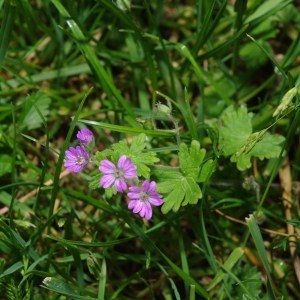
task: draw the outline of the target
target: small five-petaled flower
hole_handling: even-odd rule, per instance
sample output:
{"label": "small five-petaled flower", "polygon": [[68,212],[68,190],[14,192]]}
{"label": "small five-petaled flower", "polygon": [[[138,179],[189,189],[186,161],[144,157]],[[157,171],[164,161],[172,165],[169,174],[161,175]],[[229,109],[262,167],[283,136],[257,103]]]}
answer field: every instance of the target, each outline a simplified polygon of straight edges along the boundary
{"label": "small five-petaled flower", "polygon": [[102,160],[99,169],[104,175],[100,180],[100,184],[103,188],[107,188],[113,186],[114,186],[117,192],[121,193],[127,189],[128,180],[132,179],[137,177],[137,170],[136,165],[133,164],[130,159],[123,154],[119,159],[117,165],[108,160]]}
{"label": "small five-petaled flower", "polygon": [[142,183],[141,187],[137,186],[133,186],[129,187],[129,191],[127,195],[131,201],[128,204],[128,208],[134,212],[132,213],[138,213],[142,217],[147,219],[147,220],[151,219],[152,215],[152,206],[159,206],[163,204],[162,195],[156,192],[156,182],[146,180]]}
{"label": "small five-petaled flower", "polygon": [[71,147],[65,152],[67,159],[64,163],[65,167],[68,171],[78,173],[76,172],[81,172],[88,163],[89,161],[89,155],[86,150],[85,147],[81,146],[76,146],[75,148]]}

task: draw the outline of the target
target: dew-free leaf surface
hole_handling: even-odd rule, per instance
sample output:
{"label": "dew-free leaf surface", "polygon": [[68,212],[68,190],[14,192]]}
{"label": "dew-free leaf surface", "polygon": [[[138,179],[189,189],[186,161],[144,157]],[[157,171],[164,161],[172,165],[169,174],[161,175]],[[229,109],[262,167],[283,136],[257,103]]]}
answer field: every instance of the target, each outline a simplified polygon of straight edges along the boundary
{"label": "dew-free leaf surface", "polygon": [[252,124],[251,122],[253,114],[248,112],[246,106],[241,106],[237,108],[231,106],[226,109],[221,117],[218,129],[219,129],[219,147],[225,156],[231,156],[231,161],[237,163],[237,168],[240,170],[244,170],[251,167],[251,157],[257,157],[262,160],[271,158],[278,157],[282,149],[281,145],[284,140],[284,137],[280,135],[271,135],[266,129],[252,133]]}
{"label": "dew-free leaf surface", "polygon": [[160,181],[157,187],[158,191],[164,195],[164,203],[162,207],[162,212],[165,213],[169,212],[170,210],[177,211],[179,210],[180,206],[184,206],[188,204],[196,204],[202,197],[202,192],[199,183],[209,178],[213,171],[212,162],[210,159],[205,163],[203,163],[206,151],[200,147],[200,142],[193,140],[189,149],[185,143],[181,143],[178,155],[179,159],[179,171],[175,171],[170,169],[158,170],[156,174],[159,174]]}

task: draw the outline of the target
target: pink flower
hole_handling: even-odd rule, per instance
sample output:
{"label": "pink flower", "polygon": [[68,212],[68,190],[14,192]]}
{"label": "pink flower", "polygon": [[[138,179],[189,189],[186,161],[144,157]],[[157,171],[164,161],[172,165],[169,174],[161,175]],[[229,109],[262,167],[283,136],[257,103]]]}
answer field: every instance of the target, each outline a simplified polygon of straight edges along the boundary
{"label": "pink flower", "polygon": [[92,132],[88,129],[83,129],[79,131],[78,132],[76,136],[79,141],[84,144],[88,144],[92,141],[94,137]]}
{"label": "pink flower", "polygon": [[100,184],[103,188],[107,188],[113,186],[114,186],[117,191],[121,193],[127,189],[128,179],[136,178],[137,174],[137,170],[136,165],[133,164],[130,159],[123,154],[118,161],[117,166],[108,160],[102,160],[99,169],[104,175],[100,180]]}
{"label": "pink flower", "polygon": [[135,186],[129,187],[129,191],[127,195],[131,201],[128,204],[128,209],[132,210],[134,214],[135,213],[139,213],[140,216],[147,219],[147,220],[151,219],[152,215],[152,206],[159,206],[163,204],[162,195],[156,192],[156,182],[152,181],[145,180],[141,187]]}
{"label": "pink flower", "polygon": [[72,147],[71,147],[65,152],[67,159],[64,163],[65,168],[69,171],[71,172],[75,172],[76,173],[82,171],[84,167],[88,164],[89,160],[89,155],[83,146],[77,146],[76,148]]}

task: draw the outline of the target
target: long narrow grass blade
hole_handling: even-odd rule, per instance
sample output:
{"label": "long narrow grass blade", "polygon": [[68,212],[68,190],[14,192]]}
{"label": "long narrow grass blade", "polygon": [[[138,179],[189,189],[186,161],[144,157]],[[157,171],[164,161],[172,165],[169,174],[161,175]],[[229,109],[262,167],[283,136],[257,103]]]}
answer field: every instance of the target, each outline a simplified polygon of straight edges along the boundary
{"label": "long narrow grass blade", "polygon": [[[247,0],[240,0],[242,1],[237,1],[235,4],[236,17],[235,22],[235,31],[237,32],[242,28],[243,22],[243,17],[247,10]],[[236,72],[238,61],[240,43],[238,39],[235,43],[234,47],[232,63],[232,68],[234,72]]]}
{"label": "long narrow grass blade", "polygon": [[261,50],[272,62],[280,72],[282,75],[283,76],[287,79],[287,75],[285,71],[280,64],[279,65],[276,61],[264,47],[259,43],[251,36],[247,34],[247,35]]}
{"label": "long narrow grass blade", "polygon": [[[194,48],[191,51],[194,57],[195,57],[199,50],[207,40],[208,38],[212,36],[212,34],[219,22],[225,10],[227,5],[227,1],[223,1],[222,5],[221,6],[218,10],[217,16],[213,17],[212,17],[215,7],[215,2],[217,1],[208,1],[210,2],[210,6],[208,10],[205,14],[204,19],[202,24],[197,27],[201,30],[197,33],[197,37]],[[198,6],[203,5],[204,7],[204,1],[199,1]],[[213,22],[210,21],[213,19]]]}
{"label": "long narrow grass blade", "polygon": [[249,16],[248,17],[245,21],[246,22],[250,22],[253,24],[251,25],[256,24],[260,22],[268,17],[272,15],[274,15],[292,2],[294,1],[292,0],[268,0],[263,2],[257,1],[257,2],[262,4],[255,10],[255,12]]}
{"label": "long narrow grass blade", "polygon": [[0,86],[1,90],[10,90],[24,84],[35,83],[37,83],[43,81],[52,80],[56,78],[74,76],[80,74],[87,74],[91,73],[90,67],[89,67],[87,63],[82,63],[84,64],[73,65],[75,66],[70,66],[59,69],[49,71],[31,75],[30,77],[31,78],[22,76],[12,79],[10,79],[4,82],[0,82]]}
{"label": "long narrow grass blade", "polygon": [[52,236],[47,236],[49,239],[54,240],[66,247],[76,246],[87,247],[92,247],[90,248],[97,247],[109,247],[120,244],[124,243],[133,239],[135,236],[117,240],[113,240],[105,242],[91,242],[75,241],[59,238]]}
{"label": "long narrow grass blade", "polygon": [[272,300],[276,300],[275,293],[272,282],[271,271],[272,273],[267,257],[267,255],[262,236],[259,228],[255,219],[253,215],[250,215],[250,217],[245,219],[248,226],[250,233],[252,237],[262,263],[266,272],[267,276],[267,288],[269,297],[268,299]]}
{"label": "long narrow grass blade", "polygon": [[12,27],[14,21],[15,9],[16,11],[15,3],[12,1],[6,1],[4,6],[2,23],[0,31],[0,69],[10,42]]}
{"label": "long narrow grass blade", "polygon": [[109,129],[113,131],[119,132],[130,133],[137,133],[135,134],[141,133],[145,133],[145,134],[150,136],[165,137],[174,137],[176,133],[172,130],[148,130],[141,128],[135,128],[124,126],[123,126],[101,122],[94,121],[88,120],[80,120],[82,123],[91,125],[99,127],[103,129]]}
{"label": "long narrow grass blade", "polygon": [[[224,264],[224,267],[225,269],[230,271],[236,263],[240,260],[244,253],[245,252],[241,249],[243,248],[235,248],[232,253],[231,253],[227,259]],[[221,271],[217,273],[215,277],[210,284],[208,288],[208,291],[212,290],[215,286],[221,282],[227,275],[227,274],[222,271]]]}
{"label": "long narrow grass blade", "polygon": [[106,299],[105,298],[106,280],[107,276],[107,272],[106,261],[104,257],[103,256],[101,268],[101,272],[99,280],[98,296],[98,300]]}
{"label": "long narrow grass blade", "polygon": [[21,261],[17,262],[7,269],[2,272],[2,274],[0,274],[0,279],[1,279],[9,275],[14,273],[24,267],[24,265]]}
{"label": "long narrow grass blade", "polygon": [[166,277],[170,283],[171,286],[174,293],[175,299],[177,300],[181,300],[180,294],[177,287],[175,283],[171,277],[168,273],[167,271],[162,265],[158,264],[158,266]]}

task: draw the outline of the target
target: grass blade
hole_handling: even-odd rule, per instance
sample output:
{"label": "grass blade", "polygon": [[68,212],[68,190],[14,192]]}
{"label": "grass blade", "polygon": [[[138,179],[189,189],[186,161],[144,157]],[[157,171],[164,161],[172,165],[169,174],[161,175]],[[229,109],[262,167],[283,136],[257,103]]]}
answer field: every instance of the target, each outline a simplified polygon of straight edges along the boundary
{"label": "grass blade", "polygon": [[245,219],[248,226],[250,233],[252,237],[262,263],[266,272],[267,276],[267,289],[269,297],[268,299],[272,300],[276,300],[274,288],[273,287],[271,273],[272,271],[269,264],[266,251],[261,233],[256,221],[253,215],[250,215],[250,217]]}
{"label": "grass blade", "polygon": [[103,256],[101,268],[101,272],[99,278],[99,285],[98,296],[98,300],[100,300],[105,299],[105,295],[106,281],[107,274],[106,261],[104,257]]}
{"label": "grass blade", "polygon": [[3,13],[3,18],[1,27],[0,32],[0,68],[1,68],[3,60],[4,60],[7,49],[8,49],[9,43],[11,36],[12,28],[14,20],[15,10],[16,10],[15,3],[12,1],[5,1]]}

